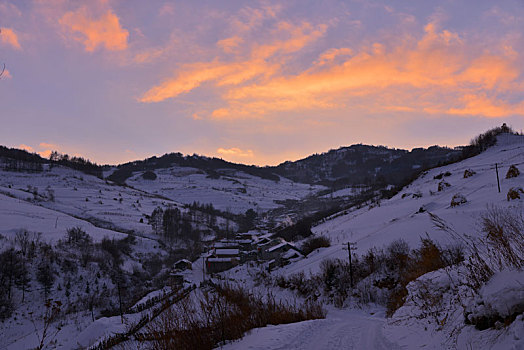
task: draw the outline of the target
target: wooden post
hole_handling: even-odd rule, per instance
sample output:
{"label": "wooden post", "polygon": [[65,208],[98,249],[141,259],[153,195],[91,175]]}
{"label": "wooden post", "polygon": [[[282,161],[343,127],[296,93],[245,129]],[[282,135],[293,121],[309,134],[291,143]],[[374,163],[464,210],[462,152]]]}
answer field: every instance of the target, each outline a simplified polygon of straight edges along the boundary
{"label": "wooden post", "polygon": [[121,322],[122,324],[124,323],[123,310],[122,305],[121,290],[120,281],[120,277],[118,277],[117,287],[119,300],[119,309],[121,318]]}
{"label": "wooden post", "polygon": [[499,194],[501,192],[499,178],[498,169],[498,165],[497,163],[495,164],[496,168],[496,172],[497,180],[498,190]]}
{"label": "wooden post", "polygon": [[353,287],[353,270],[352,266],[351,249],[351,245],[349,241],[347,244],[347,246],[349,259],[350,277],[350,283],[352,289]]}

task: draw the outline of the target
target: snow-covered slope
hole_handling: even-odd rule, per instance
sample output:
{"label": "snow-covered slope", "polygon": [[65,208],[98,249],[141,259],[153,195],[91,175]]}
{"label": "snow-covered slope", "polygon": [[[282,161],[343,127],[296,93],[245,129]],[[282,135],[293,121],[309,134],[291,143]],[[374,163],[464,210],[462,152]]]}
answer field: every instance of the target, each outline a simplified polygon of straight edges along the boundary
{"label": "snow-covered slope", "polygon": [[199,169],[184,167],[175,166],[168,168],[155,170],[157,180],[145,180],[142,176],[142,172],[136,174],[125,182],[132,187],[164,196],[181,203],[190,204],[196,201],[203,204],[212,203],[217,209],[230,211],[234,213],[243,213],[249,209],[262,212],[279,207],[278,201],[290,199],[298,200],[313,194],[326,187],[296,183],[288,179],[281,177],[278,182],[254,176],[243,172],[230,169],[216,172],[221,174],[218,178],[210,176]]}
{"label": "snow-covered slope", "polygon": [[128,235],[125,234],[97,227],[86,221],[72,217],[72,216],[0,194],[0,234],[11,239],[21,230],[26,230],[30,232],[37,232],[42,234],[41,239],[54,243],[65,236],[66,230],[73,227],[80,227],[88,233],[95,242],[99,241],[104,237],[121,239]]}
{"label": "snow-covered slope", "polygon": [[[94,176],[84,174],[78,171],[63,167],[54,167],[41,173],[26,173],[6,171],[0,171],[0,194],[4,195],[0,201],[0,205],[9,208],[16,209],[12,206],[19,201],[6,203],[8,196],[25,202],[21,211],[29,214],[34,209],[28,209],[31,205],[36,207],[35,212],[41,211],[43,207],[56,212],[91,221],[101,226],[125,230],[133,230],[138,233],[146,234],[152,230],[144,216],[150,215],[154,208],[161,205],[183,206],[173,201],[132,188],[114,185]],[[61,214],[55,214],[48,211],[46,215],[41,215],[48,220],[54,220]],[[19,226],[34,225],[34,221],[27,218]],[[2,224],[0,230],[13,229]],[[65,225],[59,218],[58,223]],[[3,215],[9,215],[7,210]]]}
{"label": "snow-covered slope", "polygon": [[[481,349],[522,349],[524,345],[522,337],[524,326],[522,314],[509,324],[480,331],[473,326],[465,324],[464,307],[476,307],[475,312],[491,312],[501,307],[507,315],[516,309],[508,310],[508,305],[522,305],[522,271],[507,270],[495,273],[494,277],[480,290],[481,303],[474,298],[465,278],[464,265],[459,265],[425,274],[407,285],[408,293],[404,303],[390,319],[378,316],[383,309],[372,316],[366,306],[361,310],[349,309],[337,310],[330,307],[326,319],[302,322],[293,324],[272,326],[256,329],[239,341],[226,345],[226,349],[398,349]],[[356,243],[358,256],[364,254],[372,247],[381,248],[399,238],[406,241],[414,248],[419,246],[420,238],[428,236],[442,244],[457,243],[450,235],[435,228],[428,212],[442,218],[460,234],[474,236],[479,234],[479,217],[488,207],[493,205],[503,209],[513,207],[522,213],[524,199],[506,200],[509,188],[524,187],[524,174],[506,180],[507,169],[513,164],[522,171],[524,167],[524,136],[500,135],[496,146],[477,156],[460,162],[428,171],[394,197],[344,214],[337,214],[331,219],[313,228],[314,233],[330,237],[333,246],[317,250],[304,259],[296,261],[275,271],[272,275],[291,275],[303,271],[306,277],[319,272],[322,260],[336,258],[347,259],[346,241]],[[462,194],[468,201],[455,206],[450,205],[455,194]],[[438,192],[438,187],[442,180],[451,185]],[[501,192],[498,191],[495,163],[498,167]],[[432,306],[440,312],[430,316]],[[239,278],[232,272],[226,275],[230,278]],[[474,175],[464,177],[465,170]],[[431,291],[429,298],[423,291]]]}
{"label": "snow-covered slope", "polygon": [[[427,212],[435,214],[453,226],[457,232],[465,234],[475,234],[479,216],[490,204],[502,207],[518,206],[522,208],[523,200],[507,201],[507,191],[513,187],[524,187],[524,175],[515,178],[505,179],[509,166],[514,165],[524,171],[524,136],[504,134],[499,137],[497,145],[476,156],[454,164],[433,169],[425,173],[395,196],[389,200],[382,201],[379,206],[364,207],[328,221],[312,229],[314,233],[328,236],[332,242],[332,246],[311,254],[305,259],[282,269],[282,273],[289,274],[301,271],[317,272],[321,261],[327,258],[347,258],[347,250],[343,249],[348,241],[356,243],[357,254],[363,254],[372,247],[382,247],[400,237],[414,247],[419,243],[421,237],[429,237],[443,244],[453,243],[452,238],[446,233],[436,229]],[[451,201],[454,194],[462,194],[467,199],[467,203],[452,207]],[[501,193],[498,192],[495,164],[498,164]],[[439,192],[438,187],[441,180],[451,185]],[[468,169],[476,172],[473,176],[464,178],[464,172]],[[439,179],[433,178],[448,172],[452,174]]]}

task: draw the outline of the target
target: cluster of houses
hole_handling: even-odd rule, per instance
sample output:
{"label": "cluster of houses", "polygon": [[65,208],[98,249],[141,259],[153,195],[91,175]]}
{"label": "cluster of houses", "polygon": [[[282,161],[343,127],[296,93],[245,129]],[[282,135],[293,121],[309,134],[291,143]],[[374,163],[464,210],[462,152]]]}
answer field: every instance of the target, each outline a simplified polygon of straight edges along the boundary
{"label": "cluster of houses", "polygon": [[304,255],[300,249],[294,245],[280,238],[272,238],[270,234],[250,231],[252,232],[238,234],[234,239],[224,239],[214,243],[208,253],[205,262],[206,273],[215,273],[227,270],[239,264],[251,261],[261,264],[265,264],[269,270],[288,264],[293,259],[302,258]]}
{"label": "cluster of houses", "polygon": [[[271,237],[271,234],[259,232],[240,233],[234,239],[224,239],[211,243],[210,247],[207,254],[204,259],[205,273],[210,274],[225,271],[243,263],[252,262],[262,265],[270,271],[276,268],[289,264],[292,260],[303,258],[304,254],[299,248],[281,238],[277,238]],[[188,270],[192,269],[192,263],[185,259],[177,261],[174,265],[173,281],[180,284],[184,282],[182,271]]]}

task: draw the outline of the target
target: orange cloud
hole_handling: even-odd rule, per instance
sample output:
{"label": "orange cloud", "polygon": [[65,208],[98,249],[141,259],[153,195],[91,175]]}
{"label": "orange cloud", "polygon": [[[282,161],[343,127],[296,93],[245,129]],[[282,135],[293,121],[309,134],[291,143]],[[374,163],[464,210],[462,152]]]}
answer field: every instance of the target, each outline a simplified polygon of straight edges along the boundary
{"label": "orange cloud", "polygon": [[333,62],[337,57],[344,56],[348,56],[353,54],[353,50],[349,48],[341,48],[337,49],[333,48],[328,50],[322,54],[320,56],[317,62],[318,65],[324,65]]}
{"label": "orange cloud", "polygon": [[41,157],[45,158],[49,158],[52,152],[52,150],[45,150],[43,151],[37,152]]}
{"label": "orange cloud", "polygon": [[[308,44],[325,34],[326,26],[313,27],[308,23],[303,23],[297,27],[283,21],[278,27],[278,32],[287,34],[288,38],[280,39],[268,44],[254,46],[248,58],[232,62],[222,62],[217,59],[211,62],[203,62],[185,65],[178,73],[176,77],[169,79],[145,92],[138,100],[142,102],[159,102],[193,90],[205,82],[214,81],[216,86],[238,85],[256,78],[268,78],[276,74],[286,59],[276,55],[286,55],[298,51]],[[274,62],[270,61],[274,58]]]}
{"label": "orange cloud", "polygon": [[166,50],[166,48],[152,48],[147,50],[146,50],[139,53],[134,56],[133,61],[136,63],[149,63],[160,57],[165,54]]}
{"label": "orange cloud", "polygon": [[0,42],[3,44],[8,45],[18,50],[21,50],[22,48],[19,42],[17,34],[10,28],[7,28],[4,27],[0,28]]}
{"label": "orange cloud", "polygon": [[121,26],[119,18],[109,9],[98,18],[93,18],[88,12],[87,7],[82,7],[73,12],[68,12],[58,21],[64,28],[73,35],[73,39],[83,44],[86,52],[92,52],[99,47],[103,47],[108,50],[113,51],[125,50],[128,45],[129,32]]}
{"label": "orange cloud", "polygon": [[228,157],[253,158],[252,157],[254,156],[254,152],[251,150],[241,150],[243,149],[233,147],[228,149],[220,148],[217,149],[217,153],[220,155]]}
{"label": "orange cloud", "polygon": [[240,36],[234,36],[232,37],[220,40],[217,42],[217,46],[227,53],[232,53],[242,44],[243,40]]}
{"label": "orange cloud", "polygon": [[[474,97],[479,91],[492,90],[497,93],[509,93],[521,84],[518,79],[523,70],[514,58],[482,52],[478,55],[467,55],[470,50],[479,51],[475,47],[467,46],[457,34],[446,31],[437,31],[434,25],[430,23],[425,28],[425,33],[421,39],[416,41],[405,38],[397,45],[388,47],[378,42],[368,47],[362,47],[357,53],[341,62],[334,62],[333,59],[341,53],[349,55],[354,51],[348,48],[329,50],[321,55],[317,62],[321,63],[296,75],[283,75],[264,82],[259,82],[230,88],[223,95],[224,100],[229,104],[229,108],[221,108],[218,116],[249,117],[280,111],[295,111],[315,109],[359,108],[358,101],[367,96],[373,97],[374,101],[366,101],[364,108],[369,112],[375,106],[375,110],[382,111],[386,108],[398,111],[422,111],[433,108],[452,114],[475,114],[487,117],[493,117],[514,114],[523,114],[519,105],[502,104],[496,101],[490,104],[484,103],[485,109],[475,107],[473,102],[467,104],[464,109],[446,108],[441,107],[441,93],[446,93],[450,102],[461,102],[465,92],[470,92]],[[384,99],[390,99],[391,107],[385,107]],[[402,101],[406,105],[397,105]]]}
{"label": "orange cloud", "polygon": [[524,101],[516,104],[510,104],[503,101],[491,99],[483,94],[477,95],[471,94],[464,96],[461,100],[464,106],[456,108],[451,108],[445,112],[456,115],[481,115],[492,118],[506,117],[512,115],[524,115]]}
{"label": "orange cloud", "polygon": [[45,158],[49,158],[52,152],[58,150],[58,145],[50,143],[45,142],[41,142],[39,145],[39,148],[44,150],[37,152],[41,157]]}
{"label": "orange cloud", "polygon": [[29,152],[34,152],[34,149],[30,146],[23,144],[21,144],[17,147],[20,149],[25,150]]}
{"label": "orange cloud", "polygon": [[[160,102],[196,90],[203,85],[214,88],[221,101],[214,106],[206,106],[205,110],[192,110],[192,114],[202,118],[221,120],[244,118],[263,118],[284,111],[348,110],[367,114],[388,112],[403,113],[431,113],[493,117],[524,114],[520,104],[510,101],[522,101],[522,95],[524,67],[520,64],[521,56],[507,40],[498,47],[488,47],[450,30],[441,29],[443,13],[435,14],[418,34],[411,32],[394,37],[387,35],[373,43],[367,42],[360,46],[330,48],[319,53],[304,69],[303,50],[326,34],[327,25],[313,25],[307,22],[296,24],[285,21],[277,22],[274,27],[266,30],[271,39],[252,43],[248,40],[243,24],[250,23],[257,26],[270,16],[266,10],[246,9],[235,35],[216,42],[221,51],[213,61],[184,64],[174,76],[149,89],[138,100],[142,102]],[[222,57],[224,52],[235,56],[227,56],[228,62]],[[295,65],[300,57],[300,64]]]}

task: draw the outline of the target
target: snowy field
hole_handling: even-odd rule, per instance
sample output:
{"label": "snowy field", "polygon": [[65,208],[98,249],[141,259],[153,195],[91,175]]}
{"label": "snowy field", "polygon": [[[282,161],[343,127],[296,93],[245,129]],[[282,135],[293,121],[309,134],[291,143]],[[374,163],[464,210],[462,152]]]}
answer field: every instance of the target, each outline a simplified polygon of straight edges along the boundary
{"label": "snowy field", "polygon": [[260,178],[240,171],[231,171],[217,179],[211,178],[198,169],[183,167],[170,167],[172,168],[154,170],[157,175],[157,180],[144,180],[141,173],[135,175],[126,181],[132,187],[164,196],[181,203],[190,204],[197,201],[202,204],[211,203],[220,210],[226,210],[236,213],[244,213],[247,209],[252,209],[258,212],[262,212],[279,207],[279,203],[274,202],[288,199],[299,200],[309,195],[312,195],[326,187],[296,183],[283,177],[277,182]]}
{"label": "snowy field", "polygon": [[[48,171],[29,174],[25,173],[0,171],[0,193],[22,200],[29,201],[25,210],[32,204],[36,207],[42,207],[83,219],[93,221],[123,230],[133,230],[138,233],[148,234],[152,231],[144,215],[150,215],[155,207],[168,205],[181,206],[181,204],[135,189],[114,185],[96,177],[63,167],[55,167]],[[51,214],[55,219],[57,215]],[[141,218],[144,222],[140,222]]]}

